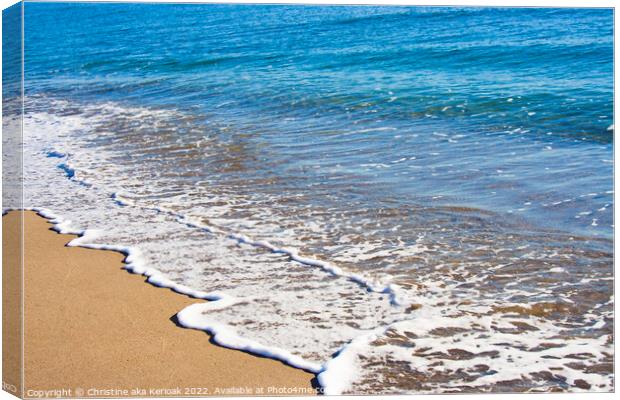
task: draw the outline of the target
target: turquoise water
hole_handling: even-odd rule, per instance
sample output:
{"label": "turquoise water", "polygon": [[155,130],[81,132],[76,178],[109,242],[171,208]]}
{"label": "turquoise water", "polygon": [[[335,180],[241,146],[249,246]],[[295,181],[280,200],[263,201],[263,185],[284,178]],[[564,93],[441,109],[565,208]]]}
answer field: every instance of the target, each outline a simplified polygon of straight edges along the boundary
{"label": "turquoise water", "polygon": [[[278,358],[324,375],[319,379],[330,392],[385,393],[450,391],[607,390],[613,387],[613,297],[613,12],[609,9],[194,5],[25,3],[25,91],[31,147],[30,206],[52,210],[80,229],[98,229],[101,235],[92,245],[113,244],[138,249],[145,265],[162,273],[172,283],[199,290],[224,292],[242,300],[235,307],[202,313],[190,325],[216,331],[214,320],[263,345],[291,352]],[[360,372],[352,377],[343,369]],[[234,340],[223,345],[240,347]]]}

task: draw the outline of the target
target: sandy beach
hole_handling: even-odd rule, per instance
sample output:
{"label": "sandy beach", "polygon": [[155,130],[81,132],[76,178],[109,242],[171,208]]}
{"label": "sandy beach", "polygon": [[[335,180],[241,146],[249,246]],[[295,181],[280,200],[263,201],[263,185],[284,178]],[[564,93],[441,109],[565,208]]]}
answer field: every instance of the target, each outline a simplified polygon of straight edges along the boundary
{"label": "sandy beach", "polygon": [[[55,233],[47,220],[32,212],[24,212],[25,258],[25,376],[24,393],[26,397],[53,397],[55,393],[42,391],[64,390],[62,397],[176,396],[309,394],[313,393],[312,382],[314,375],[288,366],[280,362],[217,346],[211,343],[208,335],[201,331],[185,329],[175,324],[175,314],[197,300],[146,283],[144,277],[128,273],[123,267],[123,255],[119,253],[64,246],[76,236]],[[11,212],[3,217],[4,232],[19,222],[20,212]],[[5,233],[5,247],[11,238]]]}

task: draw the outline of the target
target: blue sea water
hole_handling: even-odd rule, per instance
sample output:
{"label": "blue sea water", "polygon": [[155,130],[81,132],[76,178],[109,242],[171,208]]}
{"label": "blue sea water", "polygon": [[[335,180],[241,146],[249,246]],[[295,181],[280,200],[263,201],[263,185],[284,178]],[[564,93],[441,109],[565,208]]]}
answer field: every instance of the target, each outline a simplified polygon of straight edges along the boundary
{"label": "blue sea water", "polygon": [[[599,390],[610,388],[609,349],[613,326],[611,277],[613,270],[613,15],[612,9],[235,5],[25,3],[24,83],[27,109],[34,122],[47,121],[44,146],[39,150],[72,171],[56,178],[83,183],[75,191],[116,202],[62,209],[72,189],[57,195],[33,183],[32,206],[88,216],[81,225],[95,224],[97,213],[117,213],[129,222],[157,209],[228,236],[240,233],[338,266],[338,276],[363,275],[365,281],[397,286],[403,309],[376,293],[367,298],[324,277],[295,291],[317,300],[333,286],[340,297],[307,306],[306,312],[329,315],[328,322],[316,323],[289,310],[291,299],[274,294],[294,280],[312,280],[280,258],[239,250],[200,235],[186,225],[169,228],[182,247],[168,243],[169,231],[134,227],[123,233],[103,220],[97,223],[121,244],[154,245],[146,263],[177,283],[201,290],[242,290],[246,278],[279,301],[263,309],[244,308],[216,317],[257,341],[284,348],[323,367],[335,350],[372,328],[421,320],[437,323],[436,329],[398,337],[405,342],[435,337],[438,352],[418,358],[456,360],[453,349],[466,333],[479,332],[475,320],[488,320],[488,328],[500,335],[515,334],[514,351],[489,364],[520,358],[523,345],[565,338],[567,353],[552,356],[570,359],[574,346],[587,345],[600,351],[591,357],[593,374],[584,367],[558,378],[532,369],[533,359],[560,368],[537,350],[529,349],[521,367],[532,375],[511,380],[510,374],[475,370],[496,349],[479,356],[466,349],[468,384],[417,360],[418,369],[388,363],[400,353],[382,348],[407,344],[369,339],[368,352],[350,359],[383,379],[348,377],[360,393],[434,391],[451,389],[506,391],[582,388],[580,379]],[[238,269],[237,286],[208,280],[213,270],[230,277]],[[302,317],[307,336],[285,335]],[[509,329],[496,324],[508,317],[528,322]],[[337,335],[323,332],[333,321],[344,321]],[[164,226],[158,216],[151,216],[148,227]],[[351,308],[361,309],[356,322],[348,320]],[[552,338],[534,335],[534,329],[553,333]],[[259,329],[247,320],[265,318]]]}
{"label": "blue sea water", "polygon": [[[382,193],[416,199],[442,195],[446,204],[462,204],[513,213],[549,227],[611,237],[611,211],[583,219],[552,203],[596,192],[598,209],[611,201],[611,185],[613,62],[612,11],[608,9],[367,7],[105,4],[26,4],[25,46],[27,94],[41,93],[81,101],[108,101],[175,108],[199,116],[206,125],[212,119],[241,128],[261,131],[256,140],[272,149],[278,164],[269,168],[279,176],[302,171],[311,153],[322,160],[323,170],[303,173],[309,179],[324,181],[329,175],[360,174],[359,179],[382,186]],[[416,160],[381,170],[381,165],[416,156]],[[590,227],[596,217],[598,227]],[[388,127],[397,130],[373,130]]]}

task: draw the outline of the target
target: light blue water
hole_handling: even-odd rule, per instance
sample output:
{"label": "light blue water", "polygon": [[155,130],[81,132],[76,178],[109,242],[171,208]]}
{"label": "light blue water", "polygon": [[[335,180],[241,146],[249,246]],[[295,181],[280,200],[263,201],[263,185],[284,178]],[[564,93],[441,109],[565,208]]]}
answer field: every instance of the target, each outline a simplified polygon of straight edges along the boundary
{"label": "light blue water", "polygon": [[[529,325],[562,327],[553,338],[611,339],[613,225],[613,13],[611,9],[370,7],[25,3],[25,95],[34,121],[55,120],[45,140],[60,136],[53,150],[65,158],[63,179],[85,178],[79,189],[86,197],[107,189],[118,200],[102,213],[122,213],[129,220],[152,209],[163,210],[230,232],[239,232],[283,246],[296,248],[304,256],[330,261],[347,271],[401,287],[426,310],[438,310],[434,321],[455,307],[430,299],[443,296],[466,298],[479,307],[458,311],[459,327],[477,332],[464,318],[501,314],[498,318],[515,317],[505,304],[520,304]],[[250,253],[229,259],[235,251],[196,237],[191,228],[179,226],[175,238],[193,243],[181,249],[137,227],[123,240],[159,246],[150,263],[175,281],[202,290],[234,290],[235,286],[206,280],[211,266],[226,259],[228,267],[245,271],[236,284],[251,276],[273,294],[287,284],[271,282],[275,265]],[[383,359],[362,367],[384,377],[379,388],[371,379],[359,378],[359,392],[435,390],[455,371],[424,372],[426,378]],[[533,374],[533,378],[480,383],[477,390],[575,389],[579,378]],[[351,338],[328,340],[316,334],[299,345],[302,356],[318,361]],[[272,324],[273,333],[294,327],[295,316],[283,301],[264,310],[265,315],[283,317]],[[592,358],[599,372],[584,372],[594,389],[608,387],[599,380],[612,377],[605,355]],[[332,303],[309,306],[309,312],[329,313],[330,321],[315,326],[326,326],[349,314]],[[341,295],[353,305],[385,300]],[[239,317],[260,319],[261,310],[236,310]],[[35,190],[42,205],[63,204]],[[515,335],[531,335],[532,330],[517,324]],[[549,312],[535,312],[543,304],[554,304]],[[415,318],[410,309],[395,319]],[[379,323],[360,318],[366,329]],[[80,128],[60,130],[69,121]],[[278,267],[284,281],[293,276]],[[260,340],[272,339],[248,328]],[[601,354],[614,354],[604,342]],[[380,317],[382,325],[396,320]],[[157,229],[158,216],[148,226]]]}

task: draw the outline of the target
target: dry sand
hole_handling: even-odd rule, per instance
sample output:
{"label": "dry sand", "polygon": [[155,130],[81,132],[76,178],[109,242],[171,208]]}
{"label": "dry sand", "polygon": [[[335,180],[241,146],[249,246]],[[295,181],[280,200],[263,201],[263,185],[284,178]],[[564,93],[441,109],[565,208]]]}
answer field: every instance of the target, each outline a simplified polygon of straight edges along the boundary
{"label": "dry sand", "polygon": [[[25,372],[24,393],[28,398],[41,393],[33,390],[69,389],[63,396],[121,397],[125,395],[149,396],[167,394],[162,392],[150,392],[151,389],[180,389],[181,393],[167,393],[171,395],[200,395],[243,394],[275,395],[271,388],[293,388],[288,394],[312,393],[313,374],[295,369],[277,361],[213,345],[206,333],[177,326],[174,321],[175,313],[198,300],[147,284],[143,276],[130,274],[122,268],[123,255],[115,252],[64,246],[76,236],[58,234],[50,230],[51,224],[33,212],[24,212],[25,301],[24,312],[25,347],[24,362]],[[3,217],[5,242],[11,240],[7,230],[19,223],[20,213],[12,212]],[[109,391],[96,392],[90,388]],[[131,391],[144,388],[146,392]],[[253,393],[244,393],[248,388]]]}

